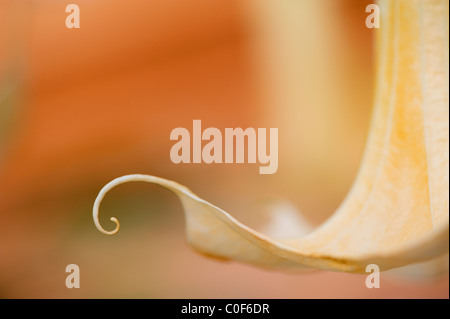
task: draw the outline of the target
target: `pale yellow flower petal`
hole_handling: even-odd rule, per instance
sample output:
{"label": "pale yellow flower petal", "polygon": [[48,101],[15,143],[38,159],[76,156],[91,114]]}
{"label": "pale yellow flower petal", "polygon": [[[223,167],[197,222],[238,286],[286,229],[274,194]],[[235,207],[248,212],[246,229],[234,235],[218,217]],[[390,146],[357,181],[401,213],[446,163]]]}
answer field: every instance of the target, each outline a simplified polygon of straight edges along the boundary
{"label": "pale yellow flower petal", "polygon": [[172,181],[148,175],[128,175],[114,180],[103,188],[94,205],[94,221],[100,231],[111,234],[117,231],[107,232],[100,225],[98,219],[98,208],[106,192],[114,186],[130,181],[144,181],[158,184],[172,190],[180,199],[185,209],[187,238],[190,244],[199,251],[210,256],[241,261],[265,267],[306,269],[310,267],[331,270],[351,272],[365,272],[366,265],[374,263],[384,270],[435,258],[448,252],[449,202],[449,164],[448,37],[448,0],[399,0],[380,2],[382,16],[381,27],[377,37],[377,90],[371,127],[365,153],[359,173],[351,190],[341,206],[327,222],[307,235],[289,239],[277,239],[266,236],[242,224],[226,212],[198,197],[187,188]]}

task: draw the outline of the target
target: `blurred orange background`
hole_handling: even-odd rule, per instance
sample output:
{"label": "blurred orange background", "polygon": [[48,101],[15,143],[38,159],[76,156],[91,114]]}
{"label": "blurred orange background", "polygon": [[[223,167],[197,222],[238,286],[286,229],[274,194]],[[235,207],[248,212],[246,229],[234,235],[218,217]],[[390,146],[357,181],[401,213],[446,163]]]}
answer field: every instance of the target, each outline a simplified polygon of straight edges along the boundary
{"label": "blurred orange background", "polygon": [[[185,242],[182,209],[175,196],[158,187],[139,183],[121,186],[107,195],[100,214],[105,228],[114,227],[107,219],[114,215],[121,221],[122,229],[118,235],[109,237],[97,232],[90,211],[100,188],[115,177],[131,173],[152,174],[177,181],[251,226],[258,227],[258,206],[267,201],[282,200],[294,204],[311,223],[318,224],[330,216],[350,187],[359,165],[370,118],[374,73],[373,32],[365,27],[365,6],[374,1],[334,0],[271,1],[267,0],[124,0],[32,1],[0,0],[0,298],[406,298],[449,298],[448,274],[429,279],[398,276],[401,271],[382,273],[381,289],[366,289],[364,276],[320,271],[305,275],[267,271],[236,263],[211,260],[197,254]],[[279,127],[279,169],[275,175],[259,175],[256,164],[173,164],[170,160],[170,131],[178,126],[191,130],[193,119],[202,119],[202,127]],[[68,290],[65,285],[65,266],[72,263],[80,265],[81,288]],[[67,29],[65,8],[70,2],[80,6],[80,29]]]}

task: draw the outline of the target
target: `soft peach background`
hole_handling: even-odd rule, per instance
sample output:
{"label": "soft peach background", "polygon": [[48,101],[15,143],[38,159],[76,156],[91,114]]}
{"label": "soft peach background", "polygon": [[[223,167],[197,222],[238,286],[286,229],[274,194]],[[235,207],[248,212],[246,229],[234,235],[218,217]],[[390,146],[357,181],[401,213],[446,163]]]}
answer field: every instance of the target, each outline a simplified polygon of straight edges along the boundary
{"label": "soft peach background", "polygon": [[[277,8],[267,1],[209,0],[122,0],[32,1],[0,0],[0,126],[0,298],[91,297],[196,298],[449,298],[448,275],[432,279],[403,278],[390,273],[382,274],[381,288],[369,290],[364,286],[365,276],[323,272],[302,275],[267,271],[236,263],[225,263],[200,256],[185,244],[182,209],[175,196],[155,186],[143,184],[124,185],[112,191],[103,203],[101,216],[107,229],[109,216],[117,216],[123,228],[116,237],[104,236],[95,229],[91,215],[92,204],[100,188],[110,180],[126,173],[146,173],[175,180],[191,188],[194,192],[251,225],[257,225],[258,214],[253,208],[268,199],[282,199],[291,202],[314,223],[320,223],[332,213],[349,188],[359,164],[369,121],[373,82],[373,34],[364,26],[366,1],[344,0],[284,2]],[[258,165],[176,165],[170,162],[170,131],[177,126],[191,128],[193,119],[201,119],[203,127],[279,127],[279,172],[270,176],[258,175]],[[77,3],[81,11],[81,29],[70,30],[65,27],[65,5]],[[81,270],[81,288],[70,290],[65,287],[65,265],[77,263]]]}

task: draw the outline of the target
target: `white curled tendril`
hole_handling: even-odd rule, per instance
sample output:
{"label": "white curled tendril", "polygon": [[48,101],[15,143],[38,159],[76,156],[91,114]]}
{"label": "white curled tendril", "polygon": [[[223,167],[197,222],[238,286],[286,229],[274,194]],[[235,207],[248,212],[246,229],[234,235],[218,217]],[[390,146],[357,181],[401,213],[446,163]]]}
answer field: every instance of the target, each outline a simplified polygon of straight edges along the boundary
{"label": "white curled tendril", "polygon": [[94,203],[93,210],[93,217],[96,228],[101,232],[108,235],[113,235],[117,233],[120,228],[120,224],[116,217],[111,217],[110,220],[116,224],[115,230],[109,231],[105,230],[101,225],[99,221],[99,208],[102,201],[107,192],[108,192],[113,188],[123,183],[129,182],[133,180],[134,175],[126,175],[128,176],[123,176],[115,179],[110,182],[103,187],[99,193]]}
{"label": "white curled tendril", "polygon": [[110,220],[116,224],[115,229],[110,231],[105,230],[101,225],[99,221],[99,208],[102,201],[106,194],[113,188],[121,184],[134,181],[147,181],[152,182],[152,180],[147,180],[152,177],[150,176],[139,174],[134,174],[130,175],[126,175],[115,179],[110,182],[103,187],[99,193],[94,203],[93,210],[93,217],[95,225],[98,230],[104,234],[110,235],[114,235],[120,230],[120,224],[116,217],[111,217]]}
{"label": "white curled tendril", "polygon": [[129,182],[139,182],[139,181],[158,184],[177,193],[184,193],[193,198],[200,200],[196,195],[183,186],[171,181],[161,178],[155,176],[140,174],[132,174],[116,178],[104,186],[98,194],[93,206],[93,218],[95,225],[98,230],[104,234],[110,235],[114,235],[120,230],[120,224],[116,217],[111,217],[110,220],[116,224],[115,229],[110,231],[105,230],[101,225],[99,221],[99,208],[102,201],[106,194],[113,188],[121,184]]}

